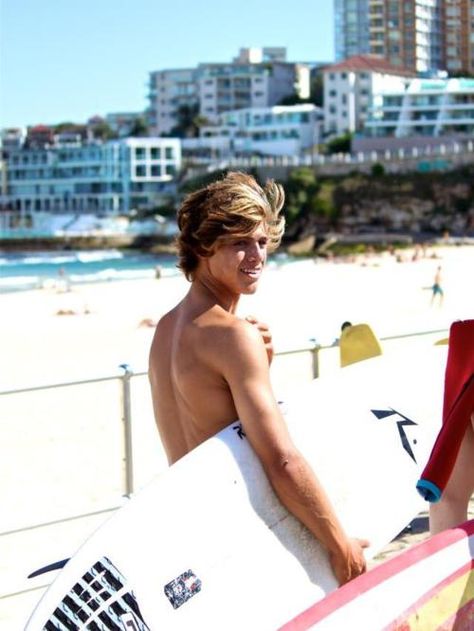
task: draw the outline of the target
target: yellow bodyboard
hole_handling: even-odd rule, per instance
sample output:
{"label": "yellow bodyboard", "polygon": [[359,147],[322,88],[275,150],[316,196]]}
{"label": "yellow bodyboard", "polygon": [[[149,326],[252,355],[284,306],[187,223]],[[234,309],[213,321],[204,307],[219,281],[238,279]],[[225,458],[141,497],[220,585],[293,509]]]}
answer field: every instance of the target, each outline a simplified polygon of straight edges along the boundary
{"label": "yellow bodyboard", "polygon": [[378,340],[371,328],[368,324],[363,323],[345,327],[341,333],[339,344],[340,348],[340,362],[341,368],[356,362],[371,358],[382,354],[382,349]]}

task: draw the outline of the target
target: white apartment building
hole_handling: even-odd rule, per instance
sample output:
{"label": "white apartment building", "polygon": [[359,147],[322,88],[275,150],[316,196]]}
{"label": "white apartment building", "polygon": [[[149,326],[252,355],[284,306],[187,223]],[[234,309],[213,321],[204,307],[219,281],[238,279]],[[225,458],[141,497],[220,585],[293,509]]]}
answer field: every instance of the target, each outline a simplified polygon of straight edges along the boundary
{"label": "white apartment building", "polygon": [[183,155],[188,156],[206,157],[210,159],[229,158],[237,155],[290,156],[301,155],[316,146],[320,139],[322,124],[322,109],[312,104],[300,104],[302,105],[245,108],[222,113],[217,124],[202,127],[200,137],[195,139],[182,139]]}
{"label": "white apartment building", "polygon": [[128,214],[133,209],[157,205],[164,192],[181,166],[181,147],[179,139],[167,138],[130,138],[99,143],[82,144],[79,137],[73,138],[69,135],[47,147],[9,149],[4,156],[5,193],[0,201],[3,209],[14,211],[23,217],[37,212],[111,215]]}
{"label": "white apartment building", "polygon": [[378,93],[386,83],[394,79],[401,79],[415,76],[413,72],[404,70],[391,65],[381,58],[371,55],[356,55],[336,64],[328,66],[323,69],[324,93],[324,132],[326,136],[335,136],[347,133],[359,132],[363,127],[370,111],[373,94]]}
{"label": "white apartment building", "polygon": [[187,106],[197,113],[199,109],[199,97],[198,74],[197,69],[169,69],[150,73],[149,92],[148,120],[150,127],[150,133],[157,136],[171,133],[173,129],[178,123],[177,113],[180,107]]}
{"label": "white apartment building", "polygon": [[225,112],[243,108],[266,107],[278,104],[283,98],[296,93],[302,98],[308,98],[310,89],[310,67],[305,64],[288,63],[284,61],[287,51],[283,48],[264,48],[262,49],[241,49],[238,57],[232,63],[201,63],[194,69],[161,70],[151,73],[149,98],[150,102],[148,113],[152,133],[159,135],[169,134],[178,123],[180,109],[186,106],[191,117],[198,115],[210,122],[217,123],[219,115]]}
{"label": "white apartment building", "polygon": [[474,78],[429,79],[419,78],[408,81],[394,78],[379,89],[374,96],[370,115],[365,124],[364,136],[373,139],[383,139],[386,147],[390,139],[429,138],[473,140],[474,136]]}

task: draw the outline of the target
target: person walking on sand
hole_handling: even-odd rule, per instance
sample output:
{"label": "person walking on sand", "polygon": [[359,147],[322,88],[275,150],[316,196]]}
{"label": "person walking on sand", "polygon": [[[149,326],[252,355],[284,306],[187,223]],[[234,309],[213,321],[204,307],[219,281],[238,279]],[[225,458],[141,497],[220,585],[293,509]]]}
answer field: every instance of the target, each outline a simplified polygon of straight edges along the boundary
{"label": "person walking on sand", "polygon": [[437,296],[439,297],[439,306],[441,307],[443,303],[444,297],[444,292],[442,286],[442,270],[441,266],[438,266],[435,275],[432,287],[431,305],[432,307]]}
{"label": "person walking on sand", "polygon": [[156,423],[170,464],[174,463],[190,451],[237,419],[242,423],[246,436],[261,462],[271,484],[283,505],[308,528],[326,549],[337,581],[342,585],[366,570],[363,549],[368,546],[368,541],[349,538],[343,529],[328,497],[306,460],[293,443],[271,387],[269,367],[273,356],[272,336],[267,326],[253,317],[242,319],[235,314],[241,296],[255,293],[269,252],[278,248],[284,229],[284,219],[280,214],[284,201],[283,188],[270,180],[263,188],[249,175],[235,172],[187,196],[178,212],[179,235],[177,239],[179,266],[190,283],[189,291],[180,303],[158,321],[150,351],[149,376]]}

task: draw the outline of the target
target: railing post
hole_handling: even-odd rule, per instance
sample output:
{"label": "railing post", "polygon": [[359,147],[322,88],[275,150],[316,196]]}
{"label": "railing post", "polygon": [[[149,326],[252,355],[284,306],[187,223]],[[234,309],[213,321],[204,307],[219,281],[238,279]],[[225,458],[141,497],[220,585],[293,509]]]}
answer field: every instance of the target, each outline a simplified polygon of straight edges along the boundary
{"label": "railing post", "polygon": [[318,378],[319,376],[319,352],[322,346],[315,341],[314,341],[314,345],[312,349],[311,348],[312,362],[312,369],[313,379]]}
{"label": "railing post", "polygon": [[134,490],[133,446],[132,427],[131,400],[131,395],[130,380],[133,375],[133,371],[128,364],[121,364],[120,367],[125,372],[121,378],[122,396],[122,416],[124,436],[125,479],[125,494],[128,498],[133,494]]}

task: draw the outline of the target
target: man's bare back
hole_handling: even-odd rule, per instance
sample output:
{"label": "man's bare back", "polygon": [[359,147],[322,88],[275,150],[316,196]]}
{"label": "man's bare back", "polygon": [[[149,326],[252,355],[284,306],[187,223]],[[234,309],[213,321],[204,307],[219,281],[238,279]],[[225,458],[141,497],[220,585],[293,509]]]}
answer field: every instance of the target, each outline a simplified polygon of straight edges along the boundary
{"label": "man's bare back", "polygon": [[189,294],[180,304],[161,319],[157,326],[150,354],[150,377],[155,415],[158,421],[159,431],[170,465],[204,441],[214,435],[238,417],[229,386],[219,371],[217,357],[227,352],[225,340],[228,329],[237,325],[237,318],[215,304],[207,304]]}

